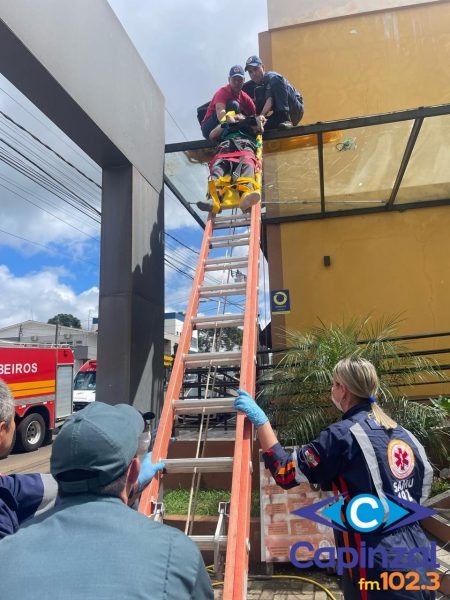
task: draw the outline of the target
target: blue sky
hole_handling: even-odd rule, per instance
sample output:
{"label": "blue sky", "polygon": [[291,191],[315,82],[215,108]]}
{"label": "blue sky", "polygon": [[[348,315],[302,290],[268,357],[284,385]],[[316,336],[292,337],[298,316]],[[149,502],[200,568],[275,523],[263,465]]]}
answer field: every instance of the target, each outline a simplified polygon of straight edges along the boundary
{"label": "blue sky", "polygon": [[[98,303],[99,251],[100,169],[33,106],[7,80],[0,76],[0,166],[0,327],[31,318],[45,321],[58,312],[72,312],[87,326],[89,318],[96,314]],[[109,0],[110,4],[160,87],[166,99],[166,142],[200,138],[195,108],[212,96],[216,89],[225,84],[230,65],[244,62],[248,56],[258,52],[258,32],[267,30],[266,0],[248,0],[240,5],[236,17],[236,5],[230,1],[202,0],[166,0],[162,3],[151,0]],[[166,255],[170,263],[166,265],[166,309],[183,311],[189,294],[202,230],[169,192],[165,200],[166,233]],[[204,192],[206,180],[204,167],[188,183],[187,194],[194,199]],[[86,200],[93,208],[88,216],[79,207]],[[216,304],[202,306],[205,312],[216,311]],[[28,131],[52,148],[46,150]],[[65,161],[58,158],[55,152],[63,156]]]}

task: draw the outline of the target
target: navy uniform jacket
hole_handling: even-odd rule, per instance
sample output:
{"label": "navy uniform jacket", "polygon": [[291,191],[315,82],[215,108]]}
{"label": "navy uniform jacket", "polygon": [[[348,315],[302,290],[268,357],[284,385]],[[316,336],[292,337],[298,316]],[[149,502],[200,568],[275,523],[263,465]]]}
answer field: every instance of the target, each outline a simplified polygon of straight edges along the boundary
{"label": "navy uniform jacket", "polygon": [[19,527],[25,520],[38,515],[54,506],[57,495],[57,486],[56,482],[50,474],[20,474],[10,476],[4,475],[0,475],[0,539],[8,535],[16,532]]}
{"label": "navy uniform jacket", "polygon": [[109,600],[113,599],[160,600],[213,600],[213,590],[202,557],[195,543],[178,530],[155,522],[125,505],[119,498],[80,494],[62,498],[60,504],[43,515],[25,523],[15,535],[6,537],[0,544],[0,576],[1,586],[7,600]]}
{"label": "navy uniform jacket", "polygon": [[[346,502],[359,494],[366,493],[379,497],[388,494],[421,504],[429,496],[432,479],[432,470],[422,446],[410,432],[399,426],[392,430],[385,430],[370,417],[370,402],[363,402],[349,409],[343,416],[342,420],[326,428],[314,441],[289,453],[278,443],[263,455],[265,464],[270,470],[277,484],[286,489],[298,485],[300,470],[311,483],[320,484],[323,489],[348,495]],[[383,535],[377,532],[356,534],[335,532],[337,545],[357,548],[363,540],[369,548],[381,545],[387,552],[393,547],[428,547],[429,543],[418,523],[413,523]],[[359,578],[358,568],[353,570],[353,579]],[[391,590],[390,597],[395,597],[395,593]],[[379,571],[385,570],[380,563]]]}

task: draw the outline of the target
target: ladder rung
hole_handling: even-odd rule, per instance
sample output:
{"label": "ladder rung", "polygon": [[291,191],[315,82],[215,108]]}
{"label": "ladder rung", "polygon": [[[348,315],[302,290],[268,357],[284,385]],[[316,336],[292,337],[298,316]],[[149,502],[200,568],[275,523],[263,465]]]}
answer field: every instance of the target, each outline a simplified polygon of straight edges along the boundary
{"label": "ladder rung", "polygon": [[217,366],[240,365],[241,355],[241,351],[230,351],[228,352],[198,353],[186,354],[183,356],[185,368],[194,368],[202,366]]}
{"label": "ladder rung", "polygon": [[244,260],[246,261],[246,265],[247,263],[248,257],[228,257],[223,257],[211,259],[208,259],[204,261],[205,266],[215,265],[228,264],[235,264],[239,263]]}
{"label": "ladder rung", "polygon": [[230,227],[246,227],[250,226],[251,220],[249,215],[243,215],[234,215],[218,217],[214,218],[213,228],[214,230],[227,228]]}
{"label": "ladder rung", "polygon": [[178,415],[189,414],[205,414],[228,413],[232,413],[236,412],[234,405],[235,398],[215,398],[203,399],[180,400],[173,401],[174,413]]}
{"label": "ladder rung", "polygon": [[165,469],[167,473],[191,473],[195,470],[198,472],[231,472],[233,468],[233,457],[209,457],[207,458],[186,458],[164,459]]}
{"label": "ladder rung", "polygon": [[245,295],[246,293],[246,282],[241,283],[235,283],[218,285],[210,286],[201,286],[199,296],[200,298],[220,296]]}
{"label": "ladder rung", "polygon": [[192,323],[195,329],[219,329],[223,327],[238,327],[243,326],[244,322],[244,313],[235,313],[237,314],[223,315],[219,315],[215,317],[208,316],[206,317],[196,317],[192,319]]}
{"label": "ladder rung", "polygon": [[222,549],[226,548],[227,540],[227,536],[220,536],[217,538],[213,535],[192,535],[189,536],[192,541],[196,543],[200,551],[215,551],[216,547],[217,542]]}
{"label": "ladder rung", "polygon": [[248,214],[223,214],[225,215],[220,215],[215,217],[214,219],[214,223],[221,223],[229,220],[233,220],[240,221],[249,220],[250,222],[250,215]]}
{"label": "ladder rung", "polygon": [[231,259],[222,258],[224,259],[217,259],[215,263],[207,264],[211,261],[205,261],[205,271],[229,270],[233,269],[248,268],[248,261],[246,258],[242,258],[234,259],[233,263]]}
{"label": "ladder rung", "polygon": [[217,236],[211,237],[209,241],[211,248],[218,248],[232,246],[238,246],[249,245],[250,238],[248,232],[243,234],[237,234],[222,236]]}

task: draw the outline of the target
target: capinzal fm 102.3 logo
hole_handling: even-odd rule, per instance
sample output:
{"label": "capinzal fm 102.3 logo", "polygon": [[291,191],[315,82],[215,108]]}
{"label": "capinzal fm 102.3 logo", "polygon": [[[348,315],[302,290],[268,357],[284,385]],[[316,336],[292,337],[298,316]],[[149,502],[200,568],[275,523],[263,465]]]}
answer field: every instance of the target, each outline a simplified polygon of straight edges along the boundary
{"label": "capinzal fm 102.3 logo", "polygon": [[[341,494],[293,511],[293,514],[329,527],[341,532],[353,532],[359,535],[375,532],[382,537],[397,529],[437,513],[435,511],[410,501],[392,496],[380,498],[370,494],[361,494],[353,498],[345,505],[345,494]],[[314,552],[314,546],[308,541],[299,541],[291,546],[290,557],[291,561],[297,568],[307,568],[313,565],[324,568],[331,567],[336,568],[338,574],[342,575],[344,569],[350,569],[358,565],[369,568],[380,562],[384,569],[393,570],[400,568],[414,569],[424,567],[437,569],[439,565],[436,561],[436,543],[422,548],[390,547],[388,552],[380,545],[373,548],[368,546],[362,538],[357,549],[352,547],[321,547]],[[297,561],[297,552],[303,549],[314,553],[312,561]]]}
{"label": "capinzal fm 102.3 logo", "polygon": [[[423,519],[437,512],[414,502],[388,495],[382,498],[369,494],[360,494],[351,499],[343,511],[345,497],[343,493],[308,506],[292,511],[296,515],[330,527],[341,532],[351,530],[361,533],[369,533],[379,529],[383,535],[395,529]],[[346,524],[341,516],[344,511]]]}

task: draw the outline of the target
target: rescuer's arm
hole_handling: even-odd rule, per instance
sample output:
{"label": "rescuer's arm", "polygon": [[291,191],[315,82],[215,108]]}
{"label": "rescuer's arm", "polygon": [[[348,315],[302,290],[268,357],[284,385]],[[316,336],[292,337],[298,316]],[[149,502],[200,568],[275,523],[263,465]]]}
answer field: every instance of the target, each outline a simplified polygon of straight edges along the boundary
{"label": "rescuer's arm", "polygon": [[139,496],[145,488],[155,476],[159,472],[164,470],[165,466],[164,462],[154,463],[152,461],[152,453],[148,451],[141,463],[141,466],[137,482],[128,499],[128,505],[133,506]]}
{"label": "rescuer's arm", "polygon": [[311,483],[319,483],[326,486],[336,477],[339,471],[344,450],[345,444],[334,432],[332,428],[325,429],[315,440],[300,448],[295,448],[293,452],[287,452],[278,441],[267,416],[250,395],[239,389],[239,395],[234,404],[235,408],[244,413],[257,428],[258,436],[263,453],[264,464],[271,472],[277,484],[286,489],[299,485],[302,472]]}
{"label": "rescuer's arm", "polygon": [[270,114],[268,113],[271,113],[273,106],[273,101],[272,97],[268,97],[270,98],[267,98],[262,110],[261,113],[262,116],[266,116]]}
{"label": "rescuer's arm", "polygon": [[214,141],[220,138],[227,130],[227,124],[235,124],[240,121],[244,121],[246,117],[241,114],[235,114],[234,111],[228,111],[222,119],[222,122],[217,125],[209,134],[209,140]]}
{"label": "rescuer's arm", "polygon": [[142,491],[150,482],[155,476],[160,471],[164,470],[165,466],[164,462],[152,463],[152,453],[148,452],[142,461],[140,470],[138,478],[139,491]]}
{"label": "rescuer's arm", "polygon": [[53,477],[48,474],[20,474],[8,476],[0,476],[0,538],[15,532],[24,521],[32,517],[37,516],[48,510],[54,506],[57,496],[58,491],[57,484]]}
{"label": "rescuer's arm", "polygon": [[224,118],[226,114],[226,106],[224,103],[218,102],[216,105],[216,115],[219,122],[221,122]]}

